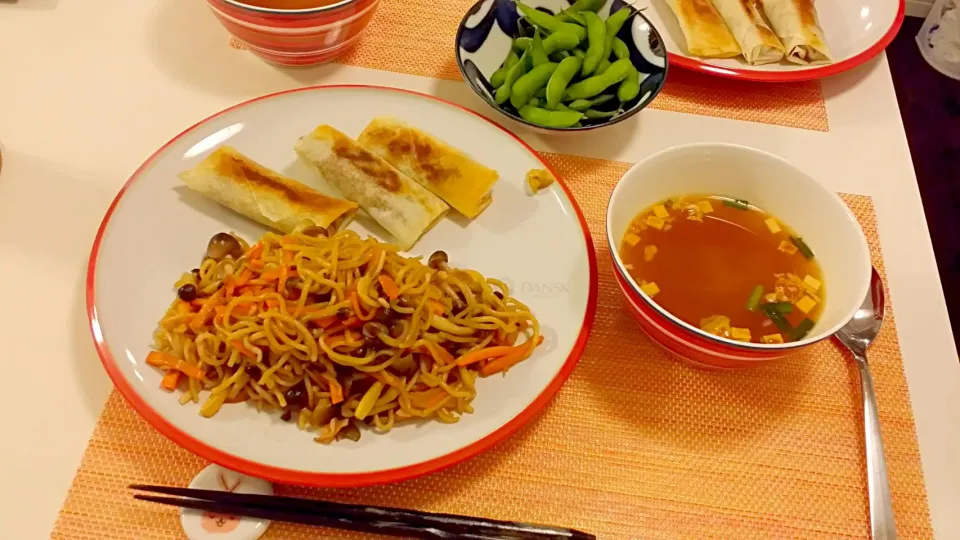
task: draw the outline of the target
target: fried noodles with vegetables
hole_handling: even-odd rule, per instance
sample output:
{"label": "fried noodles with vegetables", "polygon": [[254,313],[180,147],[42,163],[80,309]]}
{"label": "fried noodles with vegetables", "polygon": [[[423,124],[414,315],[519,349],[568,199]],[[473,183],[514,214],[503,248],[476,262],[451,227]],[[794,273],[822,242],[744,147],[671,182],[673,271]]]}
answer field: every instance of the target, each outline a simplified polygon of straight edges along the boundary
{"label": "fried noodles with vegetables", "polygon": [[281,411],[283,420],[295,420],[300,429],[315,431],[317,442],[326,443],[345,438],[359,440],[361,421],[381,432],[389,431],[397,421],[426,418],[452,423],[471,411],[477,377],[499,373],[528,358],[542,339],[538,321],[524,304],[509,296],[506,284],[473,271],[450,268],[445,252],[437,251],[426,262],[398,254],[395,247],[347,230],[328,237],[325,230],[311,226],[283,236],[268,232],[253,247],[225,232],[213,236],[202,264],[176,281],[177,296],[155,331],[155,349],[146,362],[165,371],[162,388],[183,391],[180,403],[201,402],[201,391],[208,391],[199,413],[211,418],[224,404],[249,401],[260,410]]}

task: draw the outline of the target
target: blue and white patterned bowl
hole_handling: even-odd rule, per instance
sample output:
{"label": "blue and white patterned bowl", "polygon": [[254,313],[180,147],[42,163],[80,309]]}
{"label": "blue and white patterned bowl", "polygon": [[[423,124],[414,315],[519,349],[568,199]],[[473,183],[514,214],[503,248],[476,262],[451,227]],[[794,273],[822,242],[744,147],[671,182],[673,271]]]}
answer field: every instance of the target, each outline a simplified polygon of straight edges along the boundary
{"label": "blue and white patterned bowl", "polygon": [[[459,26],[456,36],[456,57],[461,74],[470,87],[489,105],[511,119],[537,131],[553,133],[586,131],[618,123],[634,115],[650,103],[663,87],[667,72],[667,54],[660,35],[645,16],[623,0],[608,0],[597,13],[605,20],[611,13],[622,9],[637,11],[616,35],[627,44],[632,62],[641,74],[641,88],[638,96],[623,106],[623,112],[611,118],[595,119],[584,119],[582,127],[562,128],[549,128],[528,122],[513,111],[497,104],[493,96],[494,90],[489,81],[490,76],[501,66],[509,51],[515,38],[533,35],[533,30],[519,14],[514,0],[480,0],[466,13]],[[571,5],[575,0],[524,0],[526,4],[554,15]],[[618,103],[614,101],[596,107],[600,110],[610,110],[604,106],[619,107]]]}

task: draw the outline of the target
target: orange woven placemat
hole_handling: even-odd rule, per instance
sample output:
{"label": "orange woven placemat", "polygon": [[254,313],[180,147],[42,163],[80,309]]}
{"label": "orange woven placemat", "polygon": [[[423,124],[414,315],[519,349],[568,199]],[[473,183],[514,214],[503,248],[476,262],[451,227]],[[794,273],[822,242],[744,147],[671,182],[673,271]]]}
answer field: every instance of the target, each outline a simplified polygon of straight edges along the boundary
{"label": "orange woven placemat", "polygon": [[[461,18],[476,0],[381,0],[377,14],[356,45],[336,61],[344,64],[415,75],[454,80],[461,80],[454,53],[455,34]],[[671,66],[665,88],[650,106],[655,109],[742,120],[828,132],[828,121],[820,83],[816,81],[784,84],[753,83],[710,77]]]}
{"label": "orange woven placemat", "polygon": [[[570,526],[597,534],[601,539],[672,538],[866,538],[869,532],[857,373],[831,342],[773,365],[734,373],[696,370],[671,358],[640,333],[625,309],[610,266],[603,217],[608,193],[629,164],[550,154],[544,156],[566,180],[588,219],[600,262],[599,300],[595,325],[585,354],[568,382],[543,414],[516,435],[486,453],[439,473],[397,484],[352,490],[314,489],[280,486],[279,493]],[[133,500],[125,488],[130,482],[185,485],[207,464],[152,430],[115,391],[103,411],[52,534],[55,539],[165,539],[182,537],[176,510]],[[902,539],[932,539],[924,481],[892,309],[875,345],[870,349],[898,529]],[[869,197],[843,196],[863,225],[876,266],[883,273],[873,208]],[[286,540],[317,538],[358,538],[362,535],[274,523],[263,538]]]}

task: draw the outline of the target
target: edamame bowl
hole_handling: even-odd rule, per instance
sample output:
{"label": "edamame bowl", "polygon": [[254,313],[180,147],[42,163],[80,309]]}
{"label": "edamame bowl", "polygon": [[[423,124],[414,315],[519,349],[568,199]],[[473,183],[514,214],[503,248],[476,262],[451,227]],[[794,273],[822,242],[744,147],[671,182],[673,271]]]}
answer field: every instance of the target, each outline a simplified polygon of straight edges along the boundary
{"label": "edamame bowl", "polygon": [[487,103],[511,119],[540,131],[555,132],[585,131],[617,123],[635,114],[652,101],[663,87],[667,71],[667,55],[658,32],[638,10],[620,0],[479,0],[463,17],[456,36],[456,52],[459,69],[468,85]]}

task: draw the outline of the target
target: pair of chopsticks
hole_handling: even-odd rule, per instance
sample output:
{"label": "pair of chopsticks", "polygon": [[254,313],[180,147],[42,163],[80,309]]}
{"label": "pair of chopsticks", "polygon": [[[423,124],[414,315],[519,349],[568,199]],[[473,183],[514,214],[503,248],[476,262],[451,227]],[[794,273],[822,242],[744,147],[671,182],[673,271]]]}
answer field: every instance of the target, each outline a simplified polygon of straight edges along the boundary
{"label": "pair of chopsticks", "polygon": [[134,484],[129,489],[176,496],[164,497],[136,493],[136,499],[198,510],[265,519],[396,536],[432,539],[496,540],[596,540],[594,535],[571,529],[478,518],[447,514],[439,514],[385,507],[354,505],[299,498],[253,494],[242,494],[210,490]]}

